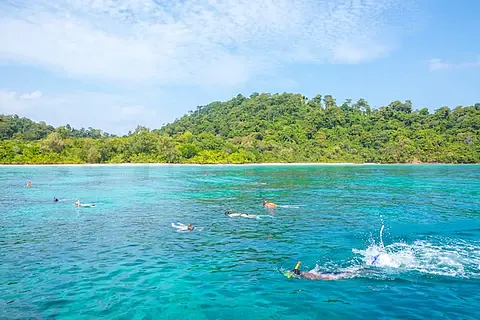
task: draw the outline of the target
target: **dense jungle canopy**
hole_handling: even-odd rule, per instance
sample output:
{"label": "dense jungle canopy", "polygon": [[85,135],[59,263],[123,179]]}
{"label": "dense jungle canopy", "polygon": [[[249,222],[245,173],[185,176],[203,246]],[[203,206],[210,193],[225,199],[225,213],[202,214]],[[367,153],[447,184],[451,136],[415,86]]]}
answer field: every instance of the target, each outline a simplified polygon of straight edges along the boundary
{"label": "dense jungle canopy", "polygon": [[0,164],[92,163],[253,163],[274,162],[326,162],[379,163],[480,163],[480,103],[471,106],[441,107],[431,113],[425,108],[414,110],[411,101],[395,101],[379,108],[372,108],[363,98],[354,103],[350,99],[339,105],[331,95],[317,95],[311,100],[299,94],[280,94],[254,93],[249,97],[240,95],[226,102],[213,102],[205,106],[200,106],[174,122],[154,130],[141,126],[124,136],[119,137],[91,128],[76,129],[68,125],[55,128],[42,122],[38,123],[15,115],[0,115]]}

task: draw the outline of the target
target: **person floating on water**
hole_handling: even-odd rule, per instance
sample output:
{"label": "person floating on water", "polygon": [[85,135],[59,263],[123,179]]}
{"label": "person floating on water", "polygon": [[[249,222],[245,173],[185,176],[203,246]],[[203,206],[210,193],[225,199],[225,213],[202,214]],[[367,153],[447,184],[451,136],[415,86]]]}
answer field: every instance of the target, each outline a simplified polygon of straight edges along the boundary
{"label": "person floating on water", "polygon": [[351,272],[325,272],[321,273],[315,272],[306,272],[300,271],[299,267],[300,267],[301,263],[299,260],[298,262],[294,269],[293,269],[286,273],[286,276],[289,278],[295,275],[299,277],[311,280],[337,280],[342,279],[351,278],[355,276],[355,273]]}
{"label": "person floating on water", "polygon": [[231,210],[227,210],[224,214],[227,216],[231,218],[234,217],[241,217],[255,219],[259,216],[251,214],[243,213],[235,213]]}
{"label": "person floating on water", "polygon": [[267,208],[272,208],[277,207],[277,204],[270,202],[269,202],[266,200],[263,201],[263,206]]}
{"label": "person floating on water", "polygon": [[203,227],[195,227],[191,224],[186,225],[181,223],[176,223],[178,224],[172,223],[172,227],[177,229],[177,231],[181,231],[183,232],[196,230],[201,231],[203,230]]}
{"label": "person floating on water", "polygon": [[53,200],[53,202],[57,202],[60,200],[58,198],[54,197]]}
{"label": "person floating on water", "polygon": [[32,185],[32,182],[27,182],[26,186],[29,187],[33,186]]}
{"label": "person floating on water", "polygon": [[78,207],[95,207],[95,204],[84,204],[80,203],[80,200],[78,200],[75,202],[75,206]]}

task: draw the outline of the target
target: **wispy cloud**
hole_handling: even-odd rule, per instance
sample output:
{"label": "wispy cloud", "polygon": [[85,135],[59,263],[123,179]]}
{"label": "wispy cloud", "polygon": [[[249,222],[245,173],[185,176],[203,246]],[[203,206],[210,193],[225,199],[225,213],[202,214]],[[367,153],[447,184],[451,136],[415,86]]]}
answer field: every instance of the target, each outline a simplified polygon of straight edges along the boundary
{"label": "wispy cloud", "polygon": [[75,77],[115,81],[154,81],[158,83],[176,83],[236,86],[259,74],[270,71],[280,64],[295,62],[314,63],[359,63],[387,55],[396,46],[409,22],[401,17],[414,12],[413,0],[238,0],[187,0],[183,1],[147,0],[41,0],[34,2],[18,0],[7,0],[0,3],[0,60],[13,61],[38,65]]}
{"label": "wispy cloud", "polygon": [[68,124],[76,127],[89,126],[102,129],[108,132],[119,134],[124,134],[129,130],[133,130],[139,124],[147,125],[153,128],[157,128],[161,122],[160,117],[155,110],[141,105],[135,104],[123,96],[102,93],[88,92],[83,92],[64,94],[45,95],[37,91],[29,93],[21,93],[5,90],[0,90],[0,114],[17,114],[28,117],[36,121],[43,121],[56,126]]}
{"label": "wispy cloud", "polygon": [[41,93],[43,92],[36,90],[38,91],[33,91],[35,92],[21,94],[19,97],[19,99],[24,99],[28,100],[37,99],[41,98],[43,94]]}
{"label": "wispy cloud", "polygon": [[479,56],[476,61],[458,62],[447,62],[441,59],[436,58],[434,59],[429,60],[428,65],[429,65],[429,69],[430,71],[434,71],[450,69],[472,68],[480,67],[480,56]]}

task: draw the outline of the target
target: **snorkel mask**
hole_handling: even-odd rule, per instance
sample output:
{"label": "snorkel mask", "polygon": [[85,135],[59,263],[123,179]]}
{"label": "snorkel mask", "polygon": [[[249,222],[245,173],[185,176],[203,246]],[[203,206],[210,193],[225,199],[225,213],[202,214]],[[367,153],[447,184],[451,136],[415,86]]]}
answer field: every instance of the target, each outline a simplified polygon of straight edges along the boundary
{"label": "snorkel mask", "polygon": [[301,261],[298,261],[294,269],[285,273],[285,276],[288,278],[290,278],[296,275],[296,276],[300,276],[301,274],[300,269],[299,271],[300,264],[301,266]]}

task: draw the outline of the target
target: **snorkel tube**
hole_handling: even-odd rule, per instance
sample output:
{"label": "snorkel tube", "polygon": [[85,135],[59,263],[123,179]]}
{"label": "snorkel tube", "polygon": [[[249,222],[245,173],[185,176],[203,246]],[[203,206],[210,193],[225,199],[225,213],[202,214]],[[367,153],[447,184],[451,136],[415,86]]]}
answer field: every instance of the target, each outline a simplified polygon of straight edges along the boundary
{"label": "snorkel tube", "polygon": [[294,269],[295,270],[296,270],[300,267],[301,263],[301,261],[298,261]]}
{"label": "snorkel tube", "polygon": [[299,275],[300,275],[299,266],[300,268],[301,262],[302,261],[298,261],[293,271],[294,274]]}

